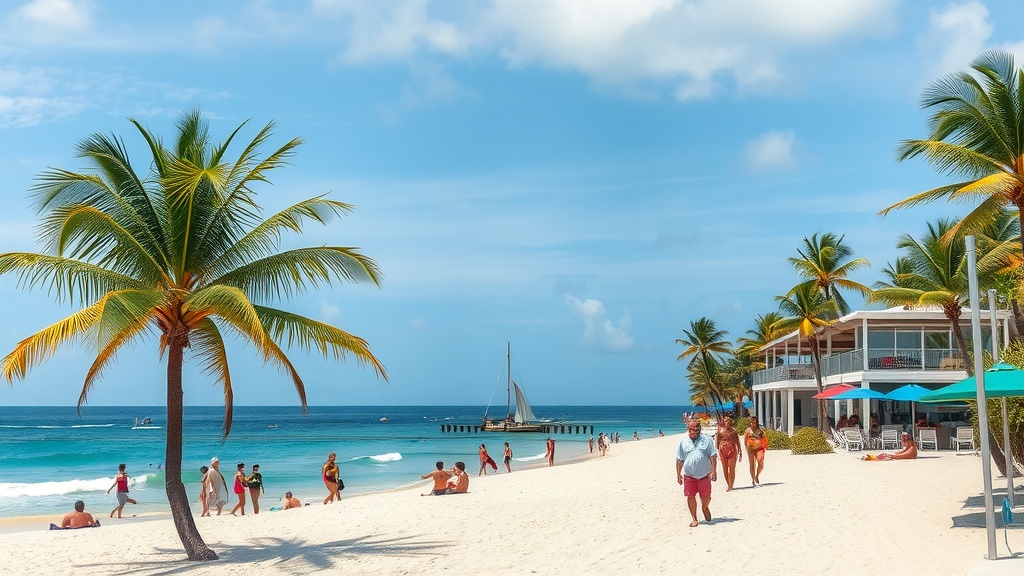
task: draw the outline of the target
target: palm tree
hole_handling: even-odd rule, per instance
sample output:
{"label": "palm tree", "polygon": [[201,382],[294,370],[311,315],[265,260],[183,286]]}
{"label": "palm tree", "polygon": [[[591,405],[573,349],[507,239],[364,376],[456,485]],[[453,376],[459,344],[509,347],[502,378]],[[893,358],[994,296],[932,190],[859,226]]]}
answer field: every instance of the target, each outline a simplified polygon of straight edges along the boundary
{"label": "palm tree", "polygon": [[931,305],[940,307],[949,321],[969,375],[974,372],[964,335],[959,322],[963,306],[968,303],[968,283],[966,249],[963,241],[948,242],[943,239],[957,225],[953,220],[941,219],[934,223],[929,223],[927,231],[919,242],[909,235],[902,235],[896,246],[905,251],[905,257],[910,263],[912,272],[897,275],[897,285],[875,290],[869,300],[891,305]]}
{"label": "palm tree", "polygon": [[0,274],[13,273],[24,287],[50,289],[58,300],[82,306],[81,310],[25,339],[3,359],[3,372],[9,382],[25,379],[28,370],[50,358],[60,346],[79,342],[94,347],[97,354],[85,377],[78,408],[119,351],[149,336],[158,336],[160,354],[167,357],[166,493],[178,534],[190,560],[217,559],[197,531],[181,479],[182,442],[182,370],[186,348],[205,372],[224,388],[224,438],[231,430],[234,393],[223,336],[226,331],[252,344],[262,360],[280,368],[291,380],[306,411],[305,385],[281,346],[292,345],[339,359],[352,357],[386,379],[386,371],[364,340],[335,327],[269,305],[333,281],[380,282],[377,264],[354,248],[326,246],[277,251],[282,233],[300,232],[308,221],[325,224],[330,218],[348,213],[352,206],[320,197],[304,200],[264,219],[253,188],[291,156],[301,140],[293,139],[264,157],[260,150],[272,136],[273,122],[265,125],[232,163],[224,156],[243,123],[222,144],[213,144],[199,109],[178,119],[176,139],[170,147],[133,119],[152,156],[151,173],[141,178],[130,164],[124,141],[114,135],[94,134],[77,145],[78,154],[92,164],[94,171],[80,173],[57,169],[45,170],[32,190],[41,218],[39,231],[45,247],[42,253],[8,253],[0,255]]}
{"label": "palm tree", "polygon": [[[755,328],[745,331],[748,336],[740,337],[738,340],[739,346],[736,353],[745,353],[752,356],[756,355],[757,351],[769,343],[784,335],[784,332],[778,329],[778,322],[784,317],[776,311],[772,311],[764,314],[758,315],[755,321]],[[767,368],[767,356],[765,362]]]}
{"label": "palm tree", "polygon": [[[930,134],[924,140],[904,140],[897,150],[900,161],[923,156],[934,169],[962,180],[916,194],[880,211],[883,216],[892,210],[944,199],[950,202],[974,204],[974,208],[950,230],[945,241],[981,230],[995,221],[1000,210],[1009,207],[1015,208],[1020,231],[1024,196],[1024,106],[1024,70],[1015,66],[1012,54],[1001,51],[986,51],[970,65],[974,73],[964,72],[948,76],[930,85],[922,96],[922,108],[934,110],[929,119]],[[1018,237],[1018,255],[1024,255],[1024,238]],[[1020,310],[1014,301],[1015,319],[1021,320]]]}
{"label": "palm tree", "polygon": [[[835,301],[827,298],[813,280],[796,285],[786,296],[777,296],[776,299],[779,303],[779,312],[785,317],[776,324],[777,328],[785,332],[797,331],[800,337],[805,339],[811,354],[812,366],[818,393],[823,392],[820,346],[818,340],[819,330],[832,324],[838,317],[838,309]],[[827,408],[827,400],[819,400],[818,405],[819,420],[818,427],[823,432],[828,431]]]}
{"label": "palm tree", "polygon": [[721,395],[717,387],[715,376],[719,370],[721,362],[717,356],[731,353],[730,344],[725,338],[728,332],[718,329],[714,321],[705,317],[691,322],[689,330],[683,329],[685,338],[677,339],[676,343],[686,347],[682,353],[677,357],[678,362],[690,357],[687,367],[690,381],[702,392],[710,395],[716,406],[716,411],[721,403]]}
{"label": "palm tree", "polygon": [[877,281],[873,285],[874,290],[897,287],[901,286],[899,279],[901,275],[912,273],[912,263],[907,257],[899,256],[891,263],[887,263],[882,270],[882,274],[886,279]]}
{"label": "palm tree", "polygon": [[845,236],[836,237],[833,233],[815,234],[809,238],[804,237],[804,248],[798,251],[800,258],[789,258],[789,262],[793,265],[800,276],[815,283],[826,299],[834,300],[841,315],[849,314],[850,308],[838,289],[852,290],[866,296],[870,293],[870,288],[847,278],[850,273],[870,265],[868,260],[861,258],[848,260],[852,254],[852,250],[843,243]]}

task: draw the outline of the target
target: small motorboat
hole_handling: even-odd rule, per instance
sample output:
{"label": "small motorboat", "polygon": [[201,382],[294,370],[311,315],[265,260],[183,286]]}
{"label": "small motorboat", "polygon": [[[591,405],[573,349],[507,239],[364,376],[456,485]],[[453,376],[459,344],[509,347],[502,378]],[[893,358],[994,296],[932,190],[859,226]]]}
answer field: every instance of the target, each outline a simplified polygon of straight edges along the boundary
{"label": "small motorboat", "polygon": [[390,421],[389,420],[387,417],[383,417],[378,420],[382,423],[386,423]]}

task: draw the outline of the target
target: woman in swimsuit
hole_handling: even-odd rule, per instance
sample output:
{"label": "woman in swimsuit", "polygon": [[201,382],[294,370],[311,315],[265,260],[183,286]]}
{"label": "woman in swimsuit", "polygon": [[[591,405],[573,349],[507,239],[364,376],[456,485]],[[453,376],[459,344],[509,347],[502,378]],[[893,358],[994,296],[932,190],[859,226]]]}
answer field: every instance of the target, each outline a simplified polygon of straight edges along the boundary
{"label": "woman in swimsuit", "polygon": [[767,437],[764,429],[760,427],[757,417],[755,416],[750,418],[750,423],[748,428],[744,434],[744,444],[748,454],[750,475],[754,486],[760,484],[759,477],[764,465],[764,455],[767,444]]}
{"label": "woman in swimsuit", "polygon": [[126,464],[123,463],[119,465],[119,470],[112,485],[107,491],[108,495],[113,488],[117,488],[116,494],[118,505],[110,513],[109,517],[113,518],[116,512],[119,519],[121,518],[122,510],[126,503],[137,504],[137,501],[129,497],[129,476],[126,472]]}
{"label": "woman in swimsuit", "polygon": [[511,472],[510,464],[512,457],[512,451],[508,442],[504,442],[503,462],[506,468],[509,473]]}
{"label": "woman in swimsuit", "polygon": [[724,475],[727,485],[727,491],[733,490],[733,486],[735,479],[735,471],[737,460],[742,461],[742,453],[738,450],[739,440],[738,433],[732,425],[731,418],[725,416],[719,426],[716,436],[716,448],[719,453]]}
{"label": "woman in swimsuit", "polygon": [[236,510],[241,510],[241,515],[245,515],[244,510],[246,502],[245,494],[247,482],[246,483],[245,464],[239,461],[234,479],[233,492],[237,495],[238,501],[231,511],[231,515],[235,515]]}
{"label": "woman in swimsuit", "polygon": [[331,452],[328,456],[328,458],[322,468],[322,478],[329,492],[328,496],[324,499],[323,504],[328,504],[336,499],[340,501],[340,497],[338,494],[338,481],[339,469],[335,462],[336,458],[336,453]]}
{"label": "woman in swimsuit", "polygon": [[255,514],[259,514],[259,498],[263,491],[262,476],[259,470],[259,465],[255,463],[252,467],[252,474],[246,478],[246,482],[249,492],[253,508]]}

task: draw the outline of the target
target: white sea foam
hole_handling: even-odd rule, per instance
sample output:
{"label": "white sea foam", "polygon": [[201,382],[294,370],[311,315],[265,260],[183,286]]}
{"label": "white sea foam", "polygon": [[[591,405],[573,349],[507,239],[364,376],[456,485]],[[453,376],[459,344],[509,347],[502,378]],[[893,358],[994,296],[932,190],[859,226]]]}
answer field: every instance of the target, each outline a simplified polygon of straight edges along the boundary
{"label": "white sea foam", "polygon": [[524,462],[534,461],[537,460],[546,459],[546,452],[535,456],[531,456],[516,458],[512,459],[515,461]]}
{"label": "white sea foam", "polygon": [[371,459],[378,462],[390,462],[402,460],[402,455],[397,452],[393,452],[374,456],[370,456]]}
{"label": "white sea foam", "polygon": [[0,428],[23,429],[50,429],[73,428],[88,428],[111,427],[115,426],[115,424],[85,424],[65,426],[53,425],[0,425]]}
{"label": "white sea foam", "polygon": [[[0,497],[51,496],[63,495],[75,493],[100,492],[106,491],[115,482],[113,477],[104,477],[89,480],[77,479],[62,481],[52,481],[36,483],[8,483],[0,482]],[[129,479],[129,488],[145,484],[146,480],[155,474],[144,474]]]}

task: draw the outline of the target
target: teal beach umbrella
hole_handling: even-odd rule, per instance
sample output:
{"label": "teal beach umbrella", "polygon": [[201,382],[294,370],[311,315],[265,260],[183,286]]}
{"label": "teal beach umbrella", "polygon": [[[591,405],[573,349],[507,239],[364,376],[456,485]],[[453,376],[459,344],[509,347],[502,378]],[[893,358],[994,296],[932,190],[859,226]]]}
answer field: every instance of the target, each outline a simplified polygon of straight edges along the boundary
{"label": "teal beach umbrella", "polygon": [[[1024,371],[1012,365],[1000,362],[984,372],[985,394],[989,398],[1024,397]],[[934,403],[975,400],[977,383],[975,377],[972,376],[964,380],[937,390],[921,397],[918,401],[925,403]]]}

